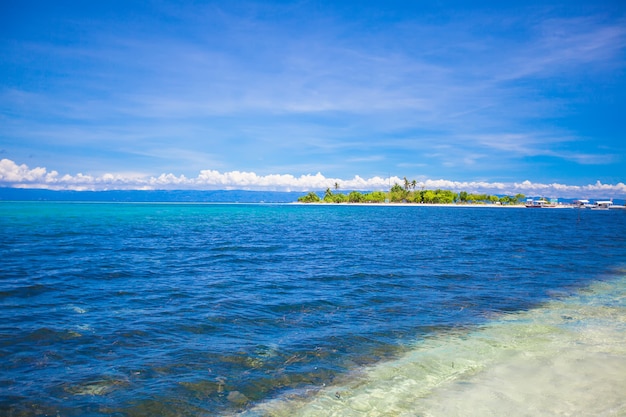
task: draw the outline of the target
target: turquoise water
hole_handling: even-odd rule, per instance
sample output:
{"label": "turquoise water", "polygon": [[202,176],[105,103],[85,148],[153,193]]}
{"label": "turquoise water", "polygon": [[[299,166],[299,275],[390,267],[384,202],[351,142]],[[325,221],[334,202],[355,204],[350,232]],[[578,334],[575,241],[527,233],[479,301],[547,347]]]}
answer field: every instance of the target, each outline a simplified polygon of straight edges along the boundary
{"label": "turquoise water", "polygon": [[[594,415],[603,406],[604,415],[624,415],[624,398],[614,387],[624,386],[624,280],[626,260],[626,214],[620,211],[548,210],[430,207],[188,204],[4,203],[0,203],[0,413],[4,415],[116,416],[241,415],[381,416],[498,415],[572,415]],[[581,400],[602,386],[600,403]]]}

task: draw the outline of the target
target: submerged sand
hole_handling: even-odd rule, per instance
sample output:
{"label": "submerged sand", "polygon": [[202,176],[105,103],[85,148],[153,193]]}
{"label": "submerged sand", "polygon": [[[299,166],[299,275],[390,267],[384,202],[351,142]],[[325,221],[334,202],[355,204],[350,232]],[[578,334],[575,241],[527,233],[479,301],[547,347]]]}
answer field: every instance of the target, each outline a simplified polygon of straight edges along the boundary
{"label": "submerged sand", "polygon": [[263,404],[243,414],[247,416],[335,416],[339,417],[418,416],[422,417],[487,416],[626,416],[626,291],[626,277],[616,281],[595,284],[575,296],[551,302],[537,309],[498,317],[477,330],[442,335],[417,343],[414,348],[398,359],[355,372],[350,381],[318,391],[294,393]]}

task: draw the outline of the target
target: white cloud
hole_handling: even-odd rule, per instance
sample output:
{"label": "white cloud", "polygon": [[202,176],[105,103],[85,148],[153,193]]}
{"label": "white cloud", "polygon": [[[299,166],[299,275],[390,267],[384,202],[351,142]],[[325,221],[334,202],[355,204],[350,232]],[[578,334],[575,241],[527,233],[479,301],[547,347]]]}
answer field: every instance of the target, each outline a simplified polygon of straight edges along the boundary
{"label": "white cloud", "polygon": [[[203,170],[194,178],[168,173],[164,173],[158,176],[143,176],[136,174],[115,174],[109,173],[99,176],[95,176],[79,173],[74,175],[66,174],[61,176],[56,170],[49,171],[43,167],[29,168],[26,164],[19,165],[8,159],[1,159],[0,164],[0,186],[4,187],[61,190],[93,191],[112,190],[232,190],[321,191],[339,184],[340,190],[386,190],[395,183],[404,185],[404,179],[394,176],[385,178],[377,176],[366,179],[357,175],[350,179],[327,178],[322,173],[302,175],[298,177],[288,174],[279,174],[259,175],[254,172]],[[461,191],[512,195],[517,193],[555,197],[574,198],[614,197],[619,198],[626,196],[626,183],[604,184],[598,181],[594,184],[582,185],[550,184],[534,183],[527,180],[519,183],[510,183],[479,181],[455,181],[443,179],[423,179],[417,182],[417,187],[427,189],[446,189]]]}

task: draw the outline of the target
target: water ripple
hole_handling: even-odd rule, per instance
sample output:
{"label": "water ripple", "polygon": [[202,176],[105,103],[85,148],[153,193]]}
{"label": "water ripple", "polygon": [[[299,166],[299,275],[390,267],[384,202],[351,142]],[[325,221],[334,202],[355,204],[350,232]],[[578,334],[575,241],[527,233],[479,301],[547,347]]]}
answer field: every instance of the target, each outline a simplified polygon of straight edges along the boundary
{"label": "water ripple", "polygon": [[5,365],[0,372],[0,413],[18,415],[59,414],[73,416],[214,415],[242,410],[276,395],[315,391],[367,365],[394,358],[422,339],[479,326],[497,315],[528,309],[608,275],[626,258],[626,216],[600,217],[591,212],[551,211],[384,207],[136,204],[0,203],[0,229],[5,239],[0,246],[0,357]]}

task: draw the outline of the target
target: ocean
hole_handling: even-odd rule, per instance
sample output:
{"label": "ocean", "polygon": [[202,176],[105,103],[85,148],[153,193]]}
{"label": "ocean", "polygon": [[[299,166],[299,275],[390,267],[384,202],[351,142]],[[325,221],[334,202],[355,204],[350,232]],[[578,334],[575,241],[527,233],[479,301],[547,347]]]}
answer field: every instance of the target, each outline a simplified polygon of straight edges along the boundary
{"label": "ocean", "polygon": [[542,210],[464,207],[314,205],[55,202],[0,202],[0,416],[483,416],[626,416],[626,212],[567,209]]}

